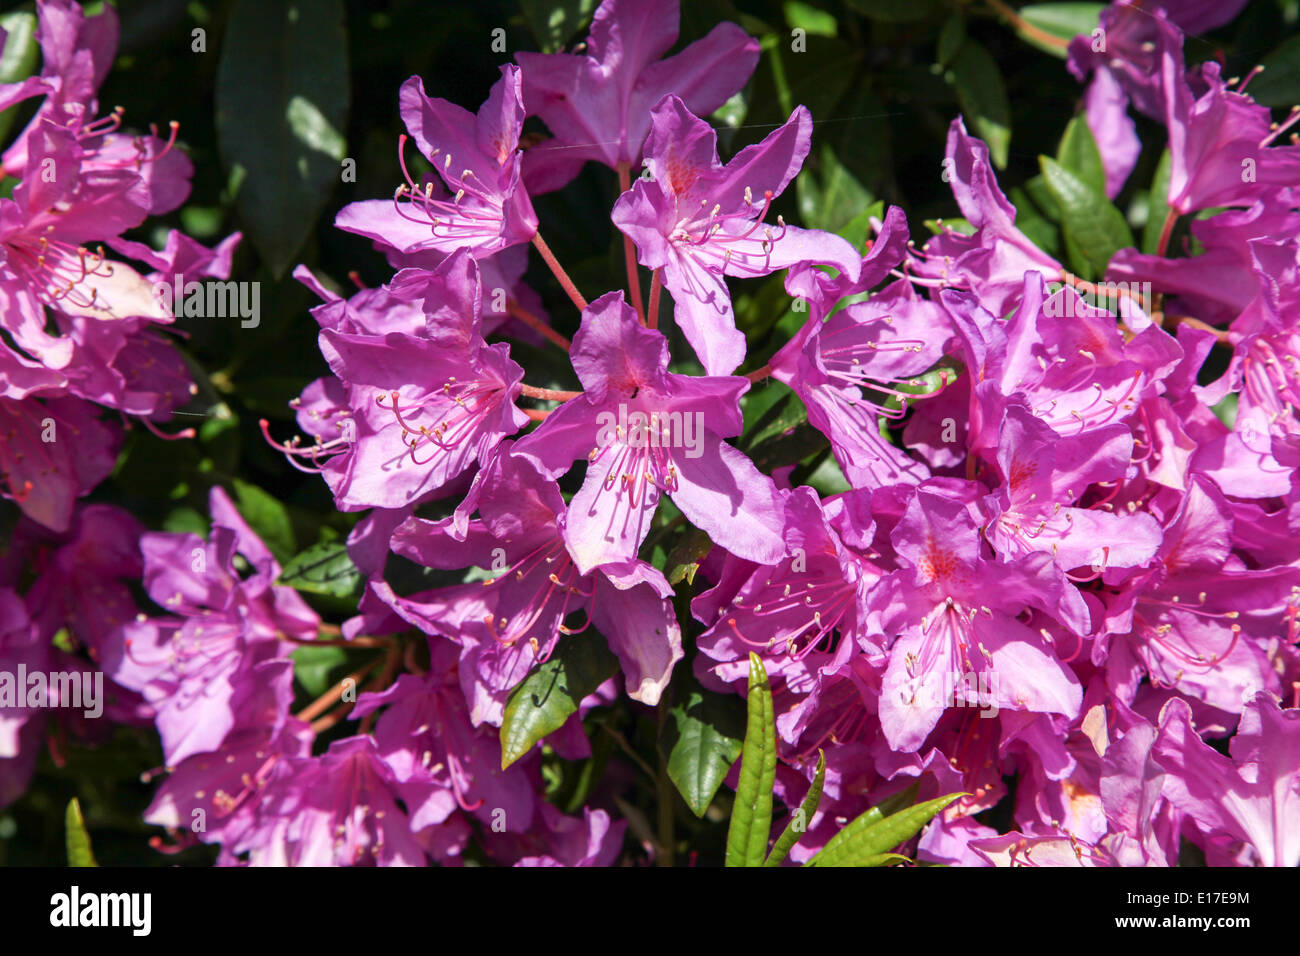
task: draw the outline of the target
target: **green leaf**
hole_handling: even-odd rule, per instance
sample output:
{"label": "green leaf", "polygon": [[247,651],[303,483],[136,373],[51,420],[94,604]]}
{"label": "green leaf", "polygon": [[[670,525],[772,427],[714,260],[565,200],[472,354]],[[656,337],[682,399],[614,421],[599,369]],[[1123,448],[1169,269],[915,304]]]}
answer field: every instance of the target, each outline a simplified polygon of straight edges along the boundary
{"label": "green leaf", "polygon": [[1067,55],[1066,44],[1078,34],[1091,34],[1098,26],[1100,13],[1105,7],[1105,3],[1087,2],[1053,2],[1023,6],[1017,11],[1023,21],[1032,27],[1056,37],[1061,43],[1048,42],[1031,31],[1017,27],[1017,34],[1028,43],[1054,56],[1064,59]]}
{"label": "green leaf", "polygon": [[959,15],[953,15],[945,22],[938,39],[936,53],[936,59],[941,67],[946,67],[958,53],[966,38],[965,25],[963,17]]}
{"label": "green leaf", "polygon": [[1106,176],[1100,152],[1084,115],[1077,115],[1068,123],[1058,148],[1057,161],[1097,193],[1105,195],[1106,190]]}
{"label": "green leaf", "polygon": [[848,5],[858,12],[872,19],[894,22],[901,22],[922,19],[930,15],[938,9],[938,0],[848,0]]}
{"label": "green leaf", "polygon": [[346,598],[357,593],[361,587],[363,576],[351,560],[345,542],[319,542],[291,558],[283,569],[277,583],[310,593]]}
{"label": "green leaf", "polygon": [[914,836],[937,814],[963,794],[958,793],[937,798],[882,818],[877,807],[867,811],[842,829],[805,865],[852,867],[877,866],[890,861],[890,850]]}
{"label": "green leaf", "polygon": [[1161,155],[1155,172],[1149,194],[1147,217],[1142,236],[1142,252],[1152,256],[1157,252],[1165,221],[1169,213],[1168,195],[1172,161],[1170,152],[1167,148]]}
{"label": "green leaf", "polygon": [[702,817],[735,761],[740,756],[745,728],[744,706],[738,697],[707,691],[691,678],[686,686],[686,699],[668,709],[669,720],[664,725],[660,745],[667,753],[667,773],[696,817]]}
{"label": "green leaf", "polygon": [[825,752],[819,750],[819,759],[814,779],[807,794],[800,807],[776,842],[764,865],[769,867],[778,866],[783,862],[816,813],[823,790],[825,773]]}
{"label": "green leaf", "polygon": [[500,733],[502,748],[502,769],[506,768],[530,751],[539,740],[559,729],[578,708],[579,703],[618,671],[618,661],[600,636],[589,630],[586,634],[562,637],[548,660],[534,669],[512,693],[506,707]]}
{"label": "green leaf", "polygon": [[1100,193],[1051,158],[1043,156],[1040,160],[1043,175],[1048,188],[1061,209],[1063,231],[1071,268],[1085,279],[1098,280],[1103,278],[1107,264],[1117,250],[1135,245],[1134,240],[1124,215]]}
{"label": "green leaf", "polygon": [[684,580],[689,584],[693,584],[694,577],[700,564],[714,546],[707,534],[693,527],[689,532],[678,536],[678,540],[672,551],[668,553],[665,565],[667,580],[674,586]]}
{"label": "green leaf", "polygon": [[[0,54],[0,85],[20,82],[35,73],[39,64],[40,48],[36,38],[37,16],[33,13],[22,10],[0,15],[0,27],[6,34]],[[16,104],[0,113],[0,143],[4,142],[21,105]]]}
{"label": "green leaf", "polygon": [[946,81],[955,88],[963,114],[974,128],[974,132],[988,144],[991,158],[998,170],[1006,167],[1011,133],[1010,107],[1005,85],[997,63],[985,47],[968,37],[961,44],[944,74]]}
{"label": "green leaf", "polygon": [[241,181],[235,199],[245,230],[277,278],[284,276],[340,179],[347,148],[341,131],[345,129],[350,95],[347,45],[342,0],[236,0],[226,27],[217,74],[215,100],[219,148],[227,171]]}
{"label": "green leaf", "polygon": [[807,34],[828,37],[836,37],[838,33],[837,21],[832,14],[797,0],[789,0],[782,6],[787,23],[793,29],[803,29]]}
{"label": "green leaf", "polygon": [[329,677],[332,671],[347,660],[347,655],[344,649],[335,645],[315,645],[308,644],[300,646],[292,652],[291,657],[293,661],[295,677],[311,697],[321,697],[333,684]]}
{"label": "green leaf", "polygon": [[267,492],[255,485],[237,478],[233,482],[236,494],[236,505],[242,517],[282,564],[287,561],[297,551],[291,521],[287,510],[283,504]]}
{"label": "green leaf", "polygon": [[801,219],[809,226],[834,232],[839,230],[871,205],[874,197],[838,159],[831,147],[823,145],[818,152],[816,162],[808,166],[813,175],[804,174],[797,179],[796,184]]}
{"label": "green leaf", "polygon": [[1263,72],[1251,80],[1247,91],[1257,102],[1270,107],[1282,107],[1300,104],[1300,36],[1293,36],[1285,41],[1262,60]]}
{"label": "green leaf", "polygon": [[771,824],[772,801],[776,759],[775,727],[773,701],[767,674],[759,657],[751,651],[747,703],[748,719],[738,786],[729,827],[725,863],[729,867],[757,867],[762,865],[766,856]]}
{"label": "green leaf", "polygon": [[[1061,237],[1059,230],[1053,222],[1044,216],[1025,190],[1020,187],[1013,187],[1009,193],[1009,198],[1016,210],[1015,224],[1036,246],[1054,256],[1059,254]],[[1042,177],[1034,177],[1041,183]]]}
{"label": "green leaf", "polygon": [[576,37],[580,29],[589,22],[598,0],[520,0],[520,6],[542,52],[547,53],[557,52],[570,40]]}
{"label": "green leaf", "polygon": [[69,867],[98,867],[93,852],[78,799],[74,797],[68,803],[65,815],[66,839],[66,848]]}

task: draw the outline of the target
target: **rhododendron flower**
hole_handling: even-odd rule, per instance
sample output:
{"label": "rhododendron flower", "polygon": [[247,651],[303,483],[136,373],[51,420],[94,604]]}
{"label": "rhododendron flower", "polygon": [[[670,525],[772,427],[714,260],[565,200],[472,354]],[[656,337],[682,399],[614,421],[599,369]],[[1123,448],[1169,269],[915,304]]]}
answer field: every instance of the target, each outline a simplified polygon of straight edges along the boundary
{"label": "rhododendron flower", "polygon": [[721,440],[742,430],[738,399],[750,386],[745,379],[727,376],[691,377],[668,372],[668,345],[662,334],[642,327],[619,293],[610,293],[590,305],[569,355],[585,392],[561,406],[536,430],[517,442],[512,453],[530,458],[548,478],[566,473],[577,459],[587,459],[587,473],[581,490],[572,499],[564,538],[579,573],[633,558],[648,532],[661,495],[667,493],[689,519],[732,553],[751,560],[774,561],[783,554],[781,505],[775,487],[743,454]]}
{"label": "rhododendron flower", "polygon": [[637,244],[641,265],[663,270],[663,281],[675,301],[675,318],[709,375],[728,375],[745,359],[745,336],[737,330],[725,276],[756,277],[798,264],[814,262],[829,264],[856,281],[862,261],[848,243],[833,234],[787,226],[779,215],[775,224],[765,222],[772,201],[781,194],[800,169],[810,147],[812,119],[806,108],[797,108],[788,122],[759,143],[743,150],[724,166],[718,162],[715,130],[692,113],[679,97],[669,94],[654,107],[645,163],[654,178],[640,181],[614,205],[613,222]]}
{"label": "rhododendron flower", "polygon": [[[337,227],[372,238],[406,254],[432,250],[450,253],[462,248],[477,256],[489,256],[512,245],[531,240],[537,229],[537,219],[522,183],[519,144],[524,115],[519,69],[508,64],[476,116],[450,102],[426,97],[421,79],[413,77],[402,86],[400,113],[421,154],[432,163],[451,197],[438,196],[433,179],[416,183],[401,160],[406,179],[390,202],[377,200],[355,203],[343,208],[336,220]],[[398,152],[405,149],[403,136]]]}
{"label": "rhododendron flower", "polygon": [[650,129],[651,108],[666,94],[675,94],[696,115],[710,115],[745,85],[759,58],[759,43],[730,22],[717,25],[707,35],[669,58],[659,59],[678,40],[679,0],[606,0],[596,9],[583,54],[541,54],[522,52],[516,56],[522,72],[526,108],[545,122],[555,137],[529,150],[524,161],[525,180],[536,194],[560,188],[569,182],[589,159],[616,169],[640,167],[642,146]]}

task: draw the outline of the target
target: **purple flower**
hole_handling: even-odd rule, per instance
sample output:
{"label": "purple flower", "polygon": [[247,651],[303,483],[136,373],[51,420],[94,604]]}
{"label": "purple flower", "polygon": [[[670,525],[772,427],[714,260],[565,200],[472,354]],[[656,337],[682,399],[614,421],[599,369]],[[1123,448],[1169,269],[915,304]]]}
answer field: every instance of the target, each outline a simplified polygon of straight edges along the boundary
{"label": "purple flower", "polygon": [[521,52],[516,57],[522,69],[524,100],[530,114],[542,118],[555,138],[530,149],[524,163],[526,180],[534,194],[559,189],[569,182],[589,159],[614,168],[640,166],[642,146],[650,129],[651,108],[666,94],[675,94],[697,115],[711,114],[744,86],[759,59],[759,43],[734,24],[723,23],[670,58],[658,59],[678,40],[679,0],[605,0],[595,13],[583,54],[541,54]]}
{"label": "purple flower", "polygon": [[[629,696],[649,704],[656,704],[682,654],[680,630],[669,601],[672,591],[660,571],[632,558],[584,572],[568,545],[567,524],[574,519],[553,481],[543,479],[526,457],[514,454],[518,446],[504,448],[487,469],[476,500],[481,519],[469,522],[464,536],[455,535],[455,517],[436,523],[412,517],[393,532],[391,547],[396,553],[427,567],[457,569],[474,566],[492,571],[491,579],[390,600],[395,610],[430,633],[445,635],[463,646],[460,678],[474,723],[500,723],[506,697],[536,662],[547,660],[559,640],[593,640],[579,635],[594,623],[619,658]],[[570,614],[586,612],[581,627],[570,622]]]}
{"label": "purple flower", "polygon": [[373,737],[365,735],[335,741],[321,757],[285,757],[259,797],[256,820],[229,849],[237,857],[247,853],[250,864],[261,866],[423,866],[427,861],[422,847],[411,831],[411,824],[398,801],[396,778],[381,758]]}
{"label": "purple flower", "polygon": [[674,298],[676,320],[710,376],[733,372],[745,358],[745,337],[737,328],[725,276],[758,277],[801,263],[828,263],[855,281],[861,273],[862,260],[845,240],[827,233],[787,226],[779,215],[775,225],[764,222],[773,200],[780,195],[798,172],[810,148],[812,119],[805,107],[796,108],[789,121],[758,144],[745,148],[724,166],[719,163],[714,128],[691,113],[680,98],[668,94],[653,109],[646,164],[654,179],[640,180],[616,202],[612,217],[616,226],[637,243],[640,263],[653,270],[663,269],[663,283]]}
{"label": "purple flower", "polygon": [[539,225],[521,178],[519,143],[524,116],[519,68],[506,64],[477,116],[445,100],[426,97],[420,77],[412,77],[401,87],[401,116],[421,153],[431,162],[450,195],[440,196],[433,181],[414,182],[402,161],[406,182],[397,189],[394,199],[358,202],[345,207],[334,221],[339,228],[368,237],[405,254],[433,250],[450,254],[460,248],[482,258],[533,238]]}
{"label": "purple flower", "polygon": [[1185,812],[1196,825],[1205,844],[1219,852],[1210,856],[1211,864],[1222,865],[1230,858],[1225,844],[1234,840],[1245,844],[1257,865],[1288,867],[1300,865],[1300,719],[1300,711],[1280,708],[1274,696],[1260,691],[1245,705],[1240,724],[1229,746],[1230,758],[1204,743],[1196,733],[1188,703],[1173,698],[1160,713],[1158,734],[1152,751],[1156,760],[1167,772],[1163,790],[1169,800]]}
{"label": "purple flower", "polygon": [[[510,359],[508,344],[487,345],[481,334],[479,273],[474,260],[461,251],[421,278],[427,294],[426,328],[418,336],[394,331],[384,335],[323,329],[320,345],[334,372],[345,385],[349,416],[335,415],[338,428],[346,421],[353,432],[306,449],[288,446],[285,450],[316,458],[342,510],[372,507],[401,508],[438,490],[477,464],[482,465],[502,438],[519,430],[529,418],[513,404],[521,390],[523,370]],[[320,456],[335,451],[343,452],[320,463]]]}
{"label": "purple flower", "polygon": [[634,557],[649,531],[661,494],[668,494],[690,522],[708,533],[713,541],[740,557],[770,563],[784,555],[782,507],[774,483],[721,438],[739,434],[743,425],[738,401],[750,385],[744,378],[725,376],[692,377],[668,372],[668,343],[659,332],[642,327],[619,293],[609,293],[588,307],[569,356],[585,392],[557,408],[540,427],[516,443],[512,453],[531,459],[543,474],[553,478],[568,472],[575,460],[586,459],[587,470],[583,485],[571,502],[564,537],[579,574],[603,564],[620,564]]}
{"label": "purple flower", "polygon": [[1074,716],[1082,699],[1078,681],[1040,637],[1015,617],[1028,607],[1036,608],[1080,635],[1089,633],[1089,614],[1079,594],[1054,567],[1049,556],[1040,551],[1002,564],[984,557],[965,490],[939,485],[935,479],[917,488],[891,537],[902,568],[882,579],[875,592],[885,633],[899,634],[891,649],[879,702],[881,724],[893,750],[915,751],[944,712],[949,688],[956,697],[969,697],[965,675],[990,675],[986,682],[999,708]]}
{"label": "purple flower", "polygon": [[[145,565],[144,586],[152,598],[174,616],[151,618],[140,615],[104,644],[104,669],[117,683],[141,693],[156,708],[158,728],[169,765],[194,754],[215,751],[234,730],[267,723],[264,715],[252,713],[251,701],[262,699],[267,685],[276,688],[277,724],[286,718],[292,691],[292,668],[286,664],[289,637],[308,641],[316,636],[320,619],[291,588],[273,585],[281,569],[266,547],[241,518],[223,490],[214,487],[209,498],[214,527],[207,543],[194,534],[148,533],[140,540]],[[236,558],[252,572],[245,579],[236,565]]]}

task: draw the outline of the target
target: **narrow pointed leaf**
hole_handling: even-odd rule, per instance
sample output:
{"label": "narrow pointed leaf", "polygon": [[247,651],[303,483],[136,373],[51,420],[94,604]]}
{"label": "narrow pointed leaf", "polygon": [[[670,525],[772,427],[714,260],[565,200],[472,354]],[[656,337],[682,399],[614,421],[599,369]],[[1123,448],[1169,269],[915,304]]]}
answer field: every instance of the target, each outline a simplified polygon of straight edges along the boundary
{"label": "narrow pointed leaf", "polygon": [[65,815],[67,861],[70,867],[98,867],[93,854],[91,844],[78,799],[74,797],[68,804]]}
{"label": "narrow pointed leaf", "polygon": [[747,709],[748,720],[738,787],[729,828],[725,864],[730,867],[761,866],[766,855],[771,823],[772,796],[775,777],[776,752],[774,710],[768,677],[760,659],[751,651]]}
{"label": "narrow pointed leaf", "polygon": [[937,814],[963,794],[950,794],[911,807],[882,819],[877,808],[868,811],[846,826],[828,842],[824,848],[806,865],[821,866],[854,867],[881,865],[879,858],[915,835]]}
{"label": "narrow pointed leaf", "polygon": [[[819,750],[819,760],[815,776],[809,791],[796,814],[779,837],[764,865],[769,867],[780,865],[806,829],[817,810],[823,790],[825,773],[825,752]],[[796,823],[801,825],[796,829]]]}

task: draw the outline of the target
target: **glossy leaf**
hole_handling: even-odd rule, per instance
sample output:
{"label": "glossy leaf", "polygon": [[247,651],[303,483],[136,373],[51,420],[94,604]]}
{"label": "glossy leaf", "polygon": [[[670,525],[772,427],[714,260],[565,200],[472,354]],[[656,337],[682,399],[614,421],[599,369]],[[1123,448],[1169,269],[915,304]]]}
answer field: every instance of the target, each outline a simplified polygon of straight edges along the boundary
{"label": "glossy leaf", "polygon": [[1168,194],[1172,160],[1170,152],[1166,149],[1162,154],[1155,172],[1149,194],[1146,223],[1143,230],[1141,249],[1144,254],[1155,255],[1158,248],[1165,221],[1169,213]]}
{"label": "glossy leaf", "polygon": [[1134,245],[1132,233],[1123,215],[1107,198],[1060,164],[1048,157],[1039,157],[1047,187],[1062,210],[1062,227],[1071,268],[1085,278],[1095,280],[1103,278],[1107,264],[1117,250]]}
{"label": "glossy leaf", "polygon": [[347,155],[344,137],[350,92],[342,0],[237,0],[227,22],[218,69],[215,99],[218,139],[224,164],[239,184],[235,200],[246,232],[277,278],[285,275],[341,176],[341,164]]}
{"label": "glossy leaf", "polygon": [[[16,83],[36,73],[40,59],[40,48],[36,38],[37,16],[33,13],[21,10],[0,15],[0,29],[6,32],[0,43],[0,84]],[[4,140],[11,128],[21,104],[17,104],[0,112],[0,144]]]}
{"label": "glossy leaf", "polygon": [[993,163],[999,170],[1006,166],[1011,135],[1010,106],[1004,81],[996,61],[986,48],[970,38],[966,38],[955,53],[945,73],[945,79],[955,88],[964,118],[973,126],[973,131],[987,143]]}
{"label": "glossy leaf", "polygon": [[697,817],[703,816],[741,751],[745,729],[745,711],[739,698],[706,690],[691,679],[685,689],[685,698],[669,709],[660,744],[667,753],[668,774],[686,803]]}
{"label": "glossy leaf", "polygon": [[286,562],[295,553],[296,547],[292,525],[287,509],[280,501],[261,488],[240,479],[235,479],[233,483],[236,494],[235,503],[242,517],[267,546],[279,562]]}
{"label": "glossy leaf", "polygon": [[826,764],[824,751],[819,750],[819,759],[814,779],[801,805],[774,845],[764,865],[770,867],[780,865],[806,829],[816,813],[823,790]]}
{"label": "glossy leaf", "polygon": [[305,592],[343,598],[349,597],[358,591],[362,583],[363,577],[350,558],[345,542],[319,542],[296,555],[286,563],[277,582]]}
{"label": "glossy leaf", "polygon": [[1104,195],[1106,191],[1106,177],[1101,155],[1091,130],[1084,116],[1076,115],[1067,125],[1058,148],[1057,161],[1096,192]]}
{"label": "glossy leaf", "polygon": [[530,751],[539,740],[559,729],[578,708],[581,701],[617,672],[619,663],[600,635],[588,630],[586,634],[561,637],[549,660],[534,669],[512,693],[506,707],[500,733],[502,749],[502,769],[506,768]]}
{"label": "glossy leaf", "polygon": [[949,794],[884,817],[877,807],[867,811],[838,832],[807,865],[848,867],[877,866],[887,861],[893,848],[915,836],[931,819],[963,794]]}
{"label": "glossy leaf", "polygon": [[729,827],[725,862],[728,867],[761,867],[766,856],[771,824],[772,801],[776,759],[775,724],[772,696],[767,674],[759,657],[751,651],[747,707],[748,719],[738,786]]}

